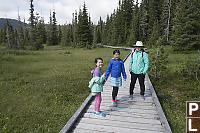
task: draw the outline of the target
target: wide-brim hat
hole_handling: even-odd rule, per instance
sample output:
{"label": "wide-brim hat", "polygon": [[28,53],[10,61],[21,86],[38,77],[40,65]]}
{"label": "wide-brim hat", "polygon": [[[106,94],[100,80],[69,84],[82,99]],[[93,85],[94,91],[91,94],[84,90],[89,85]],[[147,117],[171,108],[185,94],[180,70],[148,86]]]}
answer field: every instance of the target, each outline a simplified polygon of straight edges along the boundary
{"label": "wide-brim hat", "polygon": [[135,45],[132,46],[139,47],[144,47],[143,43],[141,42],[143,41],[137,41]]}

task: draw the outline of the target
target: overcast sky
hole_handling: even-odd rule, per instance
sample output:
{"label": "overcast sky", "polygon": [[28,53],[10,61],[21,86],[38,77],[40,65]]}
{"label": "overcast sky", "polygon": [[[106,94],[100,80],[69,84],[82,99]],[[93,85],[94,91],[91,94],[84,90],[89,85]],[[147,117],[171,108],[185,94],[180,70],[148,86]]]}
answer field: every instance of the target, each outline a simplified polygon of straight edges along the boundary
{"label": "overcast sky", "polygon": [[[86,4],[87,8],[92,20],[92,22],[97,23],[97,20],[98,22],[100,15],[104,21],[105,20],[107,15],[113,12],[113,10],[117,8],[119,0],[34,0],[33,2],[35,11],[39,13],[40,15],[44,17],[46,24],[49,20],[49,15],[50,9],[52,12],[54,8],[56,12],[56,17],[59,24],[71,23],[72,17],[72,13],[76,12],[75,11],[75,10],[79,11],[80,6],[82,10],[82,8],[84,1]],[[0,0],[0,18],[10,18],[17,19],[18,9],[21,17],[21,19],[26,19],[26,21],[29,17],[29,0]]]}

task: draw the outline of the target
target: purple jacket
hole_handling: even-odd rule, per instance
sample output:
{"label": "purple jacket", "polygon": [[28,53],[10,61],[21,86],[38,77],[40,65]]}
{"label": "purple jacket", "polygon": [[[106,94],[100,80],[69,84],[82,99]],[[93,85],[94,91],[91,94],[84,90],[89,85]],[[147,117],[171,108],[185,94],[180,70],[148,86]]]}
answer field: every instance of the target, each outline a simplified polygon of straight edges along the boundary
{"label": "purple jacket", "polygon": [[103,73],[103,71],[97,67],[91,71],[91,73],[93,76],[94,77],[100,77]]}

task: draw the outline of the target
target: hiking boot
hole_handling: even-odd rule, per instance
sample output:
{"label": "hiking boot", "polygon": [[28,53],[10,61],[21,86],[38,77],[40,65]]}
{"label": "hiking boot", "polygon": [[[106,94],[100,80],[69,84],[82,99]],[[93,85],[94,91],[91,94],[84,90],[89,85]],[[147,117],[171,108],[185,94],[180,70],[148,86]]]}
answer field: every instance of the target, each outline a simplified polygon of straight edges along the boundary
{"label": "hiking boot", "polygon": [[133,95],[130,95],[129,98],[129,100],[133,100]]}
{"label": "hiking boot", "polygon": [[143,100],[144,102],[145,99],[144,95],[141,95],[141,100]]}

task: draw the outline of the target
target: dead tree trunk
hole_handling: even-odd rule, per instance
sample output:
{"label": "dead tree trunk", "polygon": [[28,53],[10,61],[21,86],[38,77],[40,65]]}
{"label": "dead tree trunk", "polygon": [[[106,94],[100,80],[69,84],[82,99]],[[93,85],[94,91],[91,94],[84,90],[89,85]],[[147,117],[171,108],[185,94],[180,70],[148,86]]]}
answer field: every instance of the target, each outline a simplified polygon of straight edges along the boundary
{"label": "dead tree trunk", "polygon": [[169,30],[170,22],[171,10],[170,11],[171,5],[171,0],[168,0],[168,14],[167,27],[166,35],[167,37],[167,43],[169,40]]}

